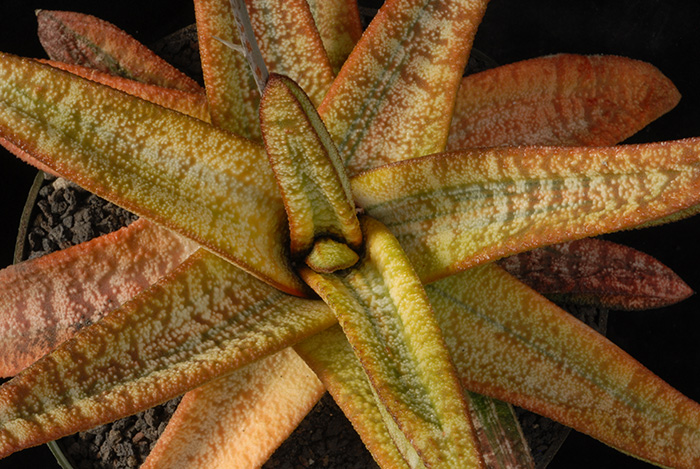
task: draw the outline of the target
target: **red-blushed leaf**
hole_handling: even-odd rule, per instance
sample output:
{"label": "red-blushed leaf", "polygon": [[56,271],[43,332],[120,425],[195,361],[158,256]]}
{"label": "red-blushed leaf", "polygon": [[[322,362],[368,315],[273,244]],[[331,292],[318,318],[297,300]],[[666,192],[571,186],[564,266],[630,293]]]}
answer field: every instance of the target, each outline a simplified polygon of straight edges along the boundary
{"label": "red-blushed leaf", "polygon": [[245,0],[257,41],[266,64],[270,72],[288,76],[302,87],[315,106],[319,105],[326,94],[334,78],[334,74],[327,56],[307,2],[303,0]]}
{"label": "red-blushed leaf", "polygon": [[290,227],[291,256],[306,255],[311,249],[315,240],[321,237],[335,238],[358,250],[362,243],[362,232],[355,211],[350,185],[337,150],[315,109],[314,105],[299,86],[287,77],[272,74],[262,96],[260,114],[262,131],[268,157],[281,193]]}
{"label": "red-blushed leaf", "polygon": [[363,30],[357,2],[353,0],[307,0],[332,68],[334,72],[338,72],[361,36]]}
{"label": "red-blushed leaf", "polygon": [[318,400],[326,389],[294,351],[286,349],[276,354],[255,362],[226,377],[220,378],[185,394],[174,415],[141,469],[171,468],[212,469],[234,468],[238,469],[260,467],[280,444],[284,441]]}
{"label": "red-blushed leaf", "polygon": [[39,39],[50,58],[56,61],[86,66],[102,71],[132,79],[189,92],[199,93],[203,91],[197,83],[159,57],[132,37],[115,26],[94,16],[78,13],[62,11],[37,10]]}
{"label": "red-blushed leaf", "polygon": [[397,241],[381,223],[364,216],[362,223],[366,251],[360,262],[353,268],[332,274],[318,274],[306,268],[299,270],[302,277],[332,309],[369,379],[390,433],[394,426],[403,433],[427,467],[482,467],[482,461],[477,448],[466,405],[438,326],[422,286]]}
{"label": "red-blushed leaf", "polygon": [[219,39],[235,44],[240,44],[231,5],[229,0],[194,0],[200,53],[207,98],[209,102],[212,124],[256,141],[260,141],[261,137],[258,121],[259,93],[251,71],[243,54],[226,46]]}
{"label": "red-blushed leaf", "polygon": [[426,286],[426,291],[432,303],[464,388],[498,398],[534,411],[594,437],[624,452],[663,466],[682,468],[700,467],[700,406],[676,391],[609,341],[536,293],[493,264],[488,264]]}
{"label": "red-blushed leaf", "polygon": [[674,85],[658,69],[644,62],[613,56],[584,56],[563,54],[533,59],[499,67],[466,77],[462,81],[458,95],[448,142],[448,149],[453,150],[486,146],[513,145],[604,146],[614,145],[632,135],[674,107],[681,97]]}
{"label": "red-blushed leaf", "polygon": [[145,100],[199,119],[205,121],[209,121],[207,98],[202,93],[192,93],[136,81],[102,72],[81,66],[52,61],[46,61],[45,63],[51,66],[90,80],[110,87]]}
{"label": "red-blushed leaf", "polygon": [[[400,431],[395,431],[390,435],[387,423],[392,424],[382,414],[376,396],[369,383],[367,376],[354,353],[340,326],[333,326],[295,345],[294,348],[314,371],[347,417],[380,467],[399,469],[422,466],[420,458]],[[411,463],[405,462],[407,458]]]}
{"label": "red-blushed leaf", "polygon": [[486,0],[433,1],[413,0],[389,0],[382,7],[343,66],[320,108],[319,112],[345,161],[350,176],[368,168],[392,161],[407,159],[441,151],[445,148],[454,102],[476,29],[485,9]]}
{"label": "red-blushed leaf", "polygon": [[288,230],[283,205],[269,165],[259,163],[265,158],[264,150],[252,142],[219,129],[201,121],[133,97],[31,60],[4,55],[0,59],[0,135],[75,183],[137,214],[181,233],[274,285],[292,294],[304,294],[307,290],[291,268],[285,248]]}
{"label": "red-blushed leaf", "polygon": [[522,253],[500,260],[498,264],[511,274],[540,293],[555,300],[593,304],[613,309],[636,310],[666,306],[683,300],[694,292],[670,269],[651,256],[625,246],[602,240],[588,238],[567,243],[549,246]]}
{"label": "red-blushed leaf", "polygon": [[0,387],[0,457],[26,447],[36,445],[140,411],[188,391],[270,354],[275,353],[328,327],[335,322],[334,316],[322,302],[287,295],[256,279],[216,256],[200,249],[174,271],[153,286],[88,328],[81,329],[74,337]]}
{"label": "red-blushed leaf", "polygon": [[78,330],[97,321],[107,312],[117,307],[143,290],[179,265],[195,248],[195,244],[144,220],[138,220],[128,227],[79,245],[9,267],[0,271],[0,281],[4,286],[0,293],[0,307],[2,327],[0,331],[0,376],[11,376],[23,369],[72,336]]}
{"label": "red-blushed leaf", "polygon": [[363,173],[351,180],[355,202],[369,214],[387,225],[401,243],[422,280],[428,282],[481,263],[541,246],[632,227],[698,204],[700,197],[700,138],[672,142],[599,148],[505,147],[440,154],[393,164]]}

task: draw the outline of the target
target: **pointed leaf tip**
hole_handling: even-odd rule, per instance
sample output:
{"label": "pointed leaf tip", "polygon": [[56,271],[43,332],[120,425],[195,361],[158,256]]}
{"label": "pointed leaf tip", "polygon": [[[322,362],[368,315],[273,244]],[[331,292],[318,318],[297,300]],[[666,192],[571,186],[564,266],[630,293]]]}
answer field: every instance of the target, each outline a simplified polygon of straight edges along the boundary
{"label": "pointed leaf tip", "polygon": [[655,308],[670,305],[688,298],[694,292],[678,275],[653,257],[628,247],[604,240],[589,238],[545,247],[522,253],[500,260],[499,264],[514,276],[545,296],[567,302],[593,304],[613,309],[636,310]]}

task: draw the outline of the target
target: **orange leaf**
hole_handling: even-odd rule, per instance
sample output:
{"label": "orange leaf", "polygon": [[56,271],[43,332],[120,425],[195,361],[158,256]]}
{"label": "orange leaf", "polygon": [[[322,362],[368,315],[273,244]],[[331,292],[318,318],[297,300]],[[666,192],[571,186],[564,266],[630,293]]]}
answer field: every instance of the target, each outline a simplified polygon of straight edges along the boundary
{"label": "orange leaf", "polygon": [[362,34],[362,25],[356,0],[308,0],[309,6],[333,70],[337,74]]}
{"label": "orange leaf", "polygon": [[269,72],[287,76],[298,83],[314,104],[318,106],[327,92],[333,80],[334,75],[307,2],[303,0],[246,0],[246,2],[256,38]]}
{"label": "orange leaf", "polygon": [[486,146],[515,145],[602,146],[616,144],[640,130],[650,122],[672,109],[679,101],[680,95],[674,85],[656,68],[643,62],[615,56],[585,56],[563,54],[513,63],[463,78],[458,95],[447,148],[453,150]]}
{"label": "orange leaf", "polygon": [[79,245],[9,267],[0,271],[0,280],[5,286],[0,292],[0,305],[3,327],[0,331],[0,376],[11,376],[23,369],[86,326],[95,322],[107,312],[117,307],[151,285],[182,262],[195,250],[194,244],[144,220],[138,220],[128,227]]}
{"label": "orange leaf", "polygon": [[207,97],[209,102],[212,124],[256,141],[261,139],[257,113],[260,96],[254,78],[244,55],[229,48],[217,38],[236,44],[240,44],[230,0],[194,0],[200,53]]}
{"label": "orange leaf", "polygon": [[486,0],[463,0],[451,2],[427,2],[420,0],[388,0],[363,35],[338,75],[320,108],[319,112],[345,161],[349,176],[384,163],[412,158],[445,150],[454,101],[476,30],[486,6]]}
{"label": "orange leaf", "polygon": [[85,66],[128,78],[188,92],[201,93],[202,89],[198,84],[159,57],[132,37],[115,26],[94,16],[78,13],[62,11],[37,10],[39,39],[51,59],[62,62]]}
{"label": "orange leaf", "polygon": [[265,158],[264,150],[256,144],[198,120],[33,61],[6,55],[0,61],[0,127],[5,138],[68,179],[132,212],[175,230],[284,290],[296,294],[304,294],[307,290],[291,268],[285,248],[287,233],[286,218],[271,169],[258,163]]}
{"label": "orange leaf", "polygon": [[91,68],[54,61],[40,61],[53,67],[124,92],[131,95],[204,121],[209,121],[207,99],[203,94],[187,92],[132,80],[102,72]]}
{"label": "orange leaf", "polygon": [[185,467],[193,469],[214,469],[260,467],[280,444],[287,438],[322,395],[325,389],[313,373],[292,349],[286,349],[272,356],[259,360],[232,374],[209,383],[185,394],[175,413],[141,469],[147,469]]}
{"label": "orange leaf", "polygon": [[0,458],[25,447],[43,443],[71,433],[109,422],[156,405],[266,356],[279,351],[328,327],[335,322],[334,316],[322,302],[303,299],[284,294],[201,248],[174,271],[153,286],[88,328],[84,328],[74,337],[3,385],[0,391]]}
{"label": "orange leaf", "polygon": [[266,150],[284,201],[290,228],[291,252],[293,256],[306,255],[311,249],[316,239],[322,237],[335,238],[358,250],[362,245],[362,232],[356,214],[349,183],[336,148],[310,100],[298,85],[288,78],[272,74],[265,89],[261,103],[260,116]]}
{"label": "orange leaf", "polygon": [[427,467],[454,467],[475,468],[484,466],[474,436],[467,407],[441,334],[424,290],[397,241],[381,223],[364,216],[362,224],[366,250],[364,257],[354,268],[332,274],[318,274],[304,267],[300,271],[301,276],[332,309],[369,379],[388,429],[396,428],[401,437],[393,439],[400,450],[403,446],[400,441],[409,440],[414,450],[402,455],[410,462],[416,453]]}

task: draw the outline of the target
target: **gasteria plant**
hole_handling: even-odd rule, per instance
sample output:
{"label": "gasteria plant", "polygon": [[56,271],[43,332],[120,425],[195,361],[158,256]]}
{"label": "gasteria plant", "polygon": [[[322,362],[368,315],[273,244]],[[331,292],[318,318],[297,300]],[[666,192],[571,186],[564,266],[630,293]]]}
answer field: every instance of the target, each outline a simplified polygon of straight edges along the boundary
{"label": "gasteria plant", "polygon": [[[437,279],[472,266],[469,259],[478,258],[479,263],[543,243],[626,227],[667,215],[666,208],[654,213],[654,205],[646,202],[622,224],[616,217],[602,229],[587,230],[597,222],[579,224],[558,232],[551,228],[556,222],[551,215],[538,227],[536,217],[528,218],[528,228],[516,230],[515,239],[504,235],[507,229],[495,230],[496,240],[477,246],[473,252],[465,252],[480,235],[463,236],[457,243],[461,233],[454,228],[447,228],[446,235],[436,236],[437,242],[429,240],[414,242],[421,230],[432,229],[435,225],[425,221],[401,233],[400,228],[409,221],[392,218],[416,213],[428,220],[436,214],[436,207],[447,212],[462,203],[461,194],[476,191],[483,196],[496,193],[525,170],[532,177],[552,176],[555,180],[575,166],[563,188],[607,192],[627,187],[609,182],[615,177],[599,177],[612,169],[621,153],[616,150],[552,150],[518,148],[513,150],[474,150],[459,155],[431,157],[410,163],[402,163],[357,175],[364,168],[373,167],[375,158],[385,162],[404,151],[416,156],[442,150],[438,136],[446,133],[446,120],[434,125],[435,135],[429,125],[445,117],[440,103],[448,110],[451,108],[450,87],[438,85],[431,92],[420,86],[416,96],[396,98],[392,91],[398,88],[387,87],[386,95],[374,99],[400,110],[399,124],[393,121],[397,112],[389,112],[388,127],[379,131],[374,122],[383,122],[364,113],[371,92],[381,88],[382,80],[362,91],[363,81],[374,73],[391,81],[406,79],[409,85],[433,85],[429,75],[415,72],[411,67],[397,77],[392,59],[383,57],[380,49],[373,49],[373,41],[391,43],[395,37],[406,37],[406,33],[389,32],[382,38],[382,21],[400,27],[413,24],[407,44],[421,51],[423,38],[443,42],[430,33],[422,34],[435,24],[411,16],[410,2],[405,2],[404,8],[380,14],[376,24],[332,85],[329,97],[323,99],[323,88],[331,83],[333,74],[312,60],[316,74],[296,74],[295,65],[306,65],[309,57],[295,60],[289,53],[267,65],[293,76],[311,96],[310,105],[294,84],[281,77],[272,80],[263,100],[262,123],[266,147],[275,168],[292,231],[292,252],[301,260],[314,245],[320,250],[320,261],[308,261],[312,268],[301,267],[302,276],[333,307],[360,358],[364,363],[375,390],[368,394],[365,406],[374,402],[384,403],[378,407],[381,416],[377,424],[363,427],[369,416],[353,414],[376,458],[389,465],[398,448],[406,461],[423,461],[426,464],[450,463],[458,468],[466,465],[474,443],[469,437],[469,424],[463,419],[457,385],[435,386],[435,370],[424,370],[426,362],[442,370],[450,368],[436,328],[432,324],[430,309],[417,279],[411,279],[411,269],[393,238],[380,225],[369,218],[361,217],[362,236],[352,215],[353,200],[367,213],[388,225],[396,233],[418,275],[424,282]],[[269,245],[270,231],[282,230],[283,210],[277,201],[276,188],[258,160],[254,164],[236,160],[236,165],[250,165],[242,170],[244,190],[237,189],[229,163],[223,164],[211,158],[219,151],[218,144],[227,148],[227,155],[236,158],[237,152],[261,154],[261,150],[212,128],[6,56],[4,82],[0,85],[6,121],[0,119],[3,134],[25,157],[38,160],[103,194],[112,196],[131,209],[185,232],[276,286],[293,293],[306,293],[305,287],[286,268],[288,256],[281,249],[287,248],[274,237]],[[32,444],[99,421],[95,414],[102,414],[100,418],[111,418],[129,409],[135,409],[232,370],[233,366],[308,336],[333,322],[327,311],[319,304],[280,295],[245,277],[245,289],[232,283],[238,272],[210,254],[199,253],[157,290],[151,290],[96,327],[87,328],[78,338],[25,372],[13,384],[5,385],[2,401],[7,403],[8,426],[14,418],[26,419],[11,423],[17,425],[17,432],[4,433],[9,448]],[[565,322],[557,324],[552,318],[542,320],[551,330],[524,329],[513,336],[521,335],[526,342],[541,350],[556,349],[532,358],[544,366],[550,366],[541,356],[550,354],[568,361],[563,369],[554,367],[533,395],[518,375],[514,363],[524,351],[516,346],[518,354],[510,354],[505,362],[473,362],[497,345],[502,334],[491,332],[488,340],[465,357],[459,354],[477,339],[483,339],[488,329],[480,331],[475,337],[451,336],[459,328],[448,317],[453,314],[455,301],[463,294],[468,295],[458,299],[471,307],[486,308],[488,314],[516,314],[497,319],[507,331],[519,326],[514,322],[521,306],[528,314],[556,314],[552,308],[493,267],[484,267],[427,286],[428,297],[437,314],[450,313],[441,318],[452,359],[458,367],[464,386],[529,405],[646,459],[679,467],[692,467],[697,464],[697,423],[686,423],[695,430],[684,429],[682,425],[672,430],[665,429],[666,417],[661,417],[653,437],[643,435],[646,422],[668,412],[661,406],[642,415],[618,416],[617,421],[607,421],[604,414],[593,417],[595,406],[586,404],[583,413],[550,406],[553,395],[557,400],[567,394],[559,389],[546,399],[543,384],[581,380],[577,370],[590,370],[582,374],[615,395],[627,386],[633,397],[618,396],[619,401],[608,404],[606,410],[626,408],[621,402],[633,403],[632,408],[650,409],[644,394],[671,391],[652,391],[653,383],[643,384],[649,378],[641,370],[627,383],[622,375],[589,367],[585,354],[577,355],[578,349],[571,346],[583,336],[594,343],[587,352],[602,353],[610,347],[579,327]],[[202,356],[193,375],[184,370],[178,375],[176,360],[168,359],[162,363],[172,367],[171,375],[160,381],[158,367],[153,368],[152,379],[129,392],[119,389],[75,408],[65,407],[73,397],[102,391],[101,377],[92,383],[75,382],[75,387],[64,387],[68,397],[53,396],[49,383],[61,378],[63,386],[70,381],[84,381],[94,373],[75,366],[74,371],[58,371],[77,359],[91,365],[100,361],[99,352],[81,348],[81,343],[104,342],[104,350],[122,346],[117,338],[120,328],[133,330],[132,335],[160,328],[167,320],[153,321],[147,312],[156,313],[169,294],[167,288],[180,289],[177,285],[186,285],[191,292],[184,297],[193,301],[192,308],[200,306],[196,300],[203,297],[203,291],[213,303],[204,306],[198,321],[206,323],[199,332],[205,336],[218,333],[211,311],[222,312],[231,306],[221,307],[215,292],[234,293],[235,298],[249,295],[252,281],[261,301],[274,295],[274,303],[289,305],[283,317],[275,318],[264,336],[279,337],[280,321],[301,309],[312,312],[307,320],[315,324],[292,322],[288,326],[297,331],[282,334],[282,338],[267,348],[246,348],[242,355],[234,355],[235,347],[219,343],[215,347],[230,355],[202,364]],[[157,183],[168,177],[181,183],[198,185],[199,179],[186,177],[185,163],[175,159],[175,165],[166,164],[154,172],[139,163],[133,170],[131,162],[119,158],[116,153],[146,141],[142,156],[162,152],[165,147],[178,153],[172,142],[190,141],[190,146],[181,156],[193,159],[192,154],[218,167],[205,187],[182,190],[181,196],[146,202],[145,191],[136,191],[131,199],[129,193],[146,176],[150,189],[157,192]],[[319,354],[321,337],[328,341],[328,332],[308,340],[297,348],[322,377],[341,402],[348,385],[356,395],[344,405],[350,414],[359,399],[360,381],[351,384],[335,382],[327,372],[339,363],[351,367],[351,359],[326,361],[327,355]],[[328,254],[324,254],[318,236],[335,239],[336,245],[330,249],[343,251],[337,242],[342,241],[359,253],[361,266],[344,269],[356,263],[351,261],[343,265],[344,274],[312,273],[328,270]],[[648,150],[627,148],[624,151],[653,164],[663,158],[677,158],[676,148],[684,148],[689,174],[693,173],[693,141],[653,148],[653,155]],[[217,85],[208,85],[209,100],[215,123],[222,126],[239,126],[237,130],[257,139],[250,121],[231,121],[226,96],[216,102]],[[110,380],[131,370],[119,369],[130,360],[150,367],[149,359],[158,362],[158,353],[149,358],[148,350],[130,351],[125,342],[122,357],[108,358],[101,371]],[[477,25],[483,5],[476,3],[445,2],[446,8],[466,8],[442,26],[465,28],[458,37],[469,37],[470,26]],[[113,153],[107,163],[116,165],[112,169],[93,169],[93,163],[74,160],[75,164],[84,168],[70,168],[65,161],[51,161],[53,154],[61,154],[68,161],[89,147],[97,153]],[[695,205],[697,190],[690,181],[688,188],[672,187],[671,205],[683,209],[684,205]],[[95,110],[69,99],[50,103],[56,89],[78,87],[82,100],[97,103]],[[205,207],[214,219],[193,221],[202,215],[201,210],[189,211],[183,217],[182,209],[171,208],[188,200]],[[214,35],[226,38],[226,31],[214,20],[209,29],[200,24],[204,41],[210,40],[209,47],[220,47],[211,40]],[[453,76],[454,92],[462,59],[452,57],[443,63],[443,73]],[[318,198],[305,199],[315,185],[335,197],[329,206],[320,206]],[[653,183],[679,170],[675,165],[672,169],[666,168],[650,180],[642,177],[635,184],[651,190]],[[371,314],[383,310],[372,328],[353,323],[363,320],[354,315],[357,309]],[[695,404],[678,404],[676,419],[697,420]],[[590,361],[626,368],[625,359],[615,351],[604,352],[614,355]],[[129,124],[110,128],[112,121],[105,116],[126,116],[139,122],[139,129],[133,129]],[[671,442],[666,448],[649,449],[647,444],[664,446],[662,435],[670,433],[688,439],[685,443]],[[209,200],[214,184],[228,185],[230,191],[239,190],[238,198],[228,192]],[[376,337],[381,346],[374,345],[368,340],[370,330],[384,328],[391,338]],[[608,203],[622,203],[631,197],[644,196],[646,191],[624,192],[624,196],[611,198]],[[396,371],[391,371],[392,363],[400,363],[399,384],[381,382]],[[393,310],[401,317],[404,309],[424,305],[419,311],[410,311],[410,319],[392,319],[386,327]],[[388,357],[403,357],[386,363],[390,371],[377,371],[372,364]],[[186,322],[166,334],[176,341],[188,329]],[[18,443],[29,426],[39,435],[27,443]],[[215,279],[204,282],[194,272],[214,272]],[[363,69],[367,57],[378,57],[379,66]],[[491,301],[467,296],[480,291],[489,291]],[[569,395],[564,408],[581,402],[581,395]],[[348,182],[337,158],[344,159],[352,179]],[[220,231],[242,224],[244,228],[222,237]],[[343,126],[368,126],[359,136]],[[200,19],[215,19],[211,10],[200,9]],[[313,111],[313,106],[322,103],[319,111],[331,136]],[[599,167],[582,180],[577,178],[591,165]],[[394,335],[394,327],[409,330],[404,339]],[[450,384],[449,371],[438,371],[437,377]],[[432,8],[440,9],[441,1],[421,6],[432,13]],[[457,172],[466,178],[481,174],[477,179],[450,180]],[[264,52],[269,53],[268,37],[259,39]],[[604,399],[594,384],[591,395],[595,400]],[[121,184],[132,172],[136,177],[131,186]],[[492,303],[493,297],[508,296],[506,304]],[[497,380],[513,372],[513,381],[502,384]],[[433,190],[431,198],[439,203],[431,205],[422,193]],[[515,198],[505,203],[511,211],[519,206]],[[536,184],[520,183],[526,190],[532,193]],[[412,449],[399,431],[399,427],[415,445]],[[443,50],[433,44],[425,48],[439,54]],[[516,169],[502,179],[499,173],[511,167]],[[241,203],[251,205],[252,211],[240,212]],[[426,105],[412,107],[421,94]],[[135,381],[130,376],[122,376],[126,387]],[[295,173],[301,167],[308,168],[302,179]],[[493,228],[499,216],[479,230]],[[346,304],[364,304],[370,307],[345,308]],[[173,349],[177,355],[187,355],[179,345]],[[129,142],[129,132],[144,132]],[[220,65],[218,53],[207,59]],[[259,218],[261,206],[267,208],[264,214],[271,218]],[[540,163],[547,153],[550,159],[544,168]],[[622,173],[637,163],[625,162]],[[68,114],[54,111],[65,104]],[[494,375],[486,372],[495,365],[499,371]],[[228,338],[236,338],[241,334],[228,331]],[[303,158],[310,155],[320,155],[311,162]],[[570,342],[556,340],[556,336],[567,336]],[[623,421],[628,418],[635,422],[626,428]],[[409,205],[402,202],[406,197],[415,197]],[[201,167],[199,170],[205,176],[211,168]],[[351,104],[347,115],[337,114]],[[468,49],[468,41],[454,50]],[[591,199],[571,196],[574,202]],[[217,224],[217,220],[232,217],[235,219]],[[391,438],[382,441],[382,435],[389,431]],[[34,399],[30,393],[48,393]],[[407,176],[419,182],[402,182]],[[519,307],[517,294],[525,295]],[[405,122],[400,119],[415,119],[417,124]],[[334,144],[339,146],[339,157],[334,153]],[[44,419],[60,423],[51,427]],[[118,170],[122,181],[113,180]],[[41,417],[43,411],[57,412]],[[106,138],[103,142],[95,142],[93,138]],[[638,395],[634,396],[635,386],[640,386]],[[670,148],[672,156],[662,156]],[[342,223],[332,221],[337,214]],[[411,331],[419,323],[421,331]],[[441,34],[450,28],[437,28]],[[437,185],[429,190],[428,181]],[[143,322],[134,323],[139,314]],[[252,237],[248,231],[259,229]],[[433,112],[433,120],[424,121]],[[513,185],[513,190],[519,190],[519,183]],[[260,346],[260,338],[251,342]],[[348,292],[346,299],[337,295]],[[320,214],[305,218],[310,212]],[[102,179],[108,183],[99,188]],[[472,281],[472,288],[463,288]],[[124,336],[131,341],[135,335]],[[158,165],[158,159],[148,163]],[[368,291],[363,284],[372,285]],[[383,423],[389,426],[388,430],[380,425]],[[442,63],[433,57],[434,64]],[[274,30],[271,23],[266,30]],[[439,395],[431,396],[439,388]],[[417,397],[414,392],[425,392]],[[553,205],[544,205],[549,211]],[[617,138],[625,137],[624,131]]]}

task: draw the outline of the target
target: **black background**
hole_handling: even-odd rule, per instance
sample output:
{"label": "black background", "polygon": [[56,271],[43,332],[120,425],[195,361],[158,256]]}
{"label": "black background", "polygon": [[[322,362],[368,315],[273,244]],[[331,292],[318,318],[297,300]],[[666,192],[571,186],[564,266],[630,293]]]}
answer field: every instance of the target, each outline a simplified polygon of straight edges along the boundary
{"label": "black background", "polygon": [[[674,139],[700,135],[700,4],[694,1],[646,0],[578,0],[570,3],[557,0],[492,0],[474,46],[501,64],[538,56],[560,52],[621,55],[647,61],[659,67],[678,87],[683,97],[678,107],[632,139],[637,142]],[[697,334],[699,300],[696,296],[679,305],[655,311],[610,314],[609,337],[642,363],[682,392],[695,400],[700,400],[700,383],[696,376],[700,355]],[[195,20],[190,0],[144,0],[137,3],[76,0],[0,0],[0,50],[33,57],[44,57],[37,39],[34,8],[73,10],[93,14],[116,24],[147,44]],[[700,219],[691,219],[671,225],[652,229],[614,234],[607,237],[654,255],[675,270],[696,290],[700,290],[700,276],[698,272]],[[11,264],[15,235],[22,207],[35,171],[4,151],[0,156],[0,235],[0,265]],[[650,466],[619,453],[585,436],[573,433],[549,467],[556,469],[582,467],[609,468],[642,468]],[[57,467],[46,446],[18,453],[0,462],[0,469],[45,463],[42,467]]]}

